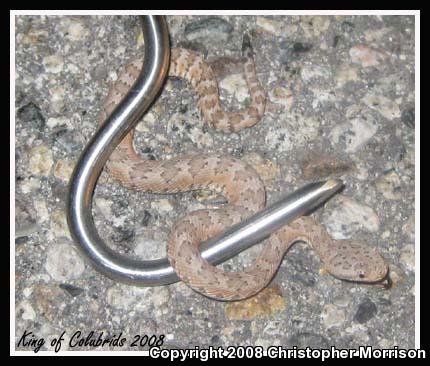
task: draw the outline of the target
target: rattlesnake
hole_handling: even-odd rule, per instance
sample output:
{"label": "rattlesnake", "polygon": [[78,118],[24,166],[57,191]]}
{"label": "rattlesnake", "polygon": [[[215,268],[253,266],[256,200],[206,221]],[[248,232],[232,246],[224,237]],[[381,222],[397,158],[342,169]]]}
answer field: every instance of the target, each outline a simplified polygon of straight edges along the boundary
{"label": "rattlesnake", "polygon": [[[347,240],[333,240],[322,226],[309,217],[302,217],[279,230],[267,239],[261,252],[251,267],[241,272],[225,272],[204,260],[199,253],[199,244],[265,207],[266,197],[264,185],[254,169],[239,159],[230,156],[216,155],[187,156],[163,161],[145,160],[135,152],[133,145],[133,131],[131,131],[116,148],[106,165],[109,174],[128,188],[160,194],[168,194],[206,188],[222,194],[228,201],[228,205],[221,208],[194,211],[177,222],[171,232],[168,242],[168,259],[179,277],[193,289],[209,297],[221,300],[237,300],[249,297],[257,293],[269,283],[280,265],[284,255],[291,245],[298,241],[305,241],[311,244],[329,272],[338,278],[360,282],[378,282],[386,276],[388,268],[383,259],[375,249],[359,243]],[[220,104],[217,82],[212,69],[196,51],[179,48],[172,49],[171,55],[170,74],[187,80],[198,94],[198,106],[204,118],[217,130],[225,132],[239,131],[257,123],[263,115],[266,102],[265,93],[256,76],[253,53],[249,37],[245,34],[242,49],[244,60],[244,71],[252,102],[247,108],[239,112],[225,112]],[[127,65],[110,90],[101,113],[99,123],[103,123],[133,84],[142,67],[142,59],[137,59]]]}

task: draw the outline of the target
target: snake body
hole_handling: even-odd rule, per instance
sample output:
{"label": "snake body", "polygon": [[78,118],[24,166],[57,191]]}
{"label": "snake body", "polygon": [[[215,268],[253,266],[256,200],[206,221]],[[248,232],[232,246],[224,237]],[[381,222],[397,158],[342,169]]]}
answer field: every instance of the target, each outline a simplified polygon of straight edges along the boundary
{"label": "snake body", "polygon": [[[221,208],[194,211],[178,221],[172,230],[168,242],[168,259],[179,277],[190,287],[206,296],[220,300],[240,300],[256,294],[270,282],[280,265],[285,254],[293,243],[300,241],[310,243],[330,273],[336,277],[347,280],[361,282],[378,282],[386,276],[388,267],[376,249],[360,243],[348,240],[333,240],[323,226],[310,217],[302,217],[274,233],[267,239],[261,252],[250,267],[241,272],[226,272],[210,264],[202,258],[199,249],[200,243],[220,233],[230,226],[248,217],[265,206],[266,196],[264,185],[254,169],[240,160],[231,156],[215,155],[186,156],[169,160],[145,160],[135,152],[133,145],[133,131],[131,131],[116,148],[106,165],[109,174],[130,189],[160,194],[169,194],[207,188],[223,195],[229,203]],[[243,42],[244,72],[252,101],[246,109],[236,112],[225,112],[219,100],[218,85],[213,71],[199,54],[191,50],[177,48],[172,50],[169,75],[184,78],[191,84],[198,97],[198,106],[205,120],[218,131],[229,132],[239,131],[257,123],[263,115],[266,102],[265,92],[257,79],[250,39],[246,35]],[[126,66],[110,90],[100,115],[99,124],[103,122],[132,86],[142,67],[142,59],[137,59]]]}

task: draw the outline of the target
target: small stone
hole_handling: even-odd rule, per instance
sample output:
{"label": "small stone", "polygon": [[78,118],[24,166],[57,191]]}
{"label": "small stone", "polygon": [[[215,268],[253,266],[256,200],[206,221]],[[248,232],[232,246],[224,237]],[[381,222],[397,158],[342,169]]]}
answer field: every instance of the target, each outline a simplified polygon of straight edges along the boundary
{"label": "small stone", "polygon": [[76,21],[72,21],[68,28],[68,39],[75,42],[78,41],[82,40],[88,36],[89,32],[81,23]]}
{"label": "small stone", "polygon": [[306,180],[329,177],[342,174],[351,169],[351,166],[347,162],[340,160],[335,157],[322,154],[312,154],[303,161],[301,163],[301,168],[303,176]]}
{"label": "small stone", "polygon": [[70,284],[60,284],[59,287],[64,290],[68,293],[73,297],[75,297],[79,295],[83,292],[84,292],[84,289],[81,288]]}
{"label": "small stone", "polygon": [[59,281],[66,281],[76,279],[81,276],[85,269],[84,263],[80,256],[70,244],[56,244],[48,248],[45,268],[53,279]]}
{"label": "small stone", "polygon": [[41,110],[38,106],[31,102],[18,109],[17,114],[18,119],[24,123],[26,128],[30,127],[38,131],[42,131],[45,125],[45,119],[42,114]]}
{"label": "small stone", "polygon": [[51,55],[43,58],[42,62],[45,68],[46,72],[55,74],[61,72],[63,69],[64,64],[64,60],[62,56],[60,55]]}
{"label": "small stone", "polygon": [[238,100],[238,102],[242,103],[249,97],[249,93],[246,81],[242,74],[233,74],[227,76],[219,82],[219,87],[227,91],[231,95]]}
{"label": "small stone", "polygon": [[331,22],[329,17],[325,16],[310,16],[306,15],[300,17],[301,19],[300,25],[302,28],[307,38],[317,38],[325,34],[329,27]]}
{"label": "small stone", "polygon": [[361,229],[364,229],[370,232],[375,232],[379,230],[380,223],[379,218],[373,210],[372,208],[361,204],[343,195],[338,195],[329,202],[323,214],[323,221],[327,228],[331,236],[335,239],[348,239]]}
{"label": "small stone", "polygon": [[358,71],[357,69],[347,64],[343,64],[339,66],[339,67],[335,77],[336,79],[336,86],[339,88],[349,82],[354,82],[359,80]]}
{"label": "small stone", "polygon": [[368,322],[371,319],[377,314],[377,306],[368,298],[366,298],[363,302],[359,304],[357,311],[354,317],[354,321],[361,324]]}
{"label": "small stone", "polygon": [[346,145],[345,152],[353,153],[359,150],[375,135],[378,130],[377,124],[373,117],[369,115],[365,116],[359,116],[348,121],[337,125],[333,128],[330,134],[330,139],[334,147],[337,146],[340,142],[344,142]]}
{"label": "small stone", "polygon": [[65,214],[64,210],[56,210],[58,211],[54,211],[51,215],[51,230],[54,235],[58,238],[62,237],[69,238],[70,238],[70,234],[67,222],[66,214]]}
{"label": "small stone", "polygon": [[26,300],[25,300],[17,304],[15,311],[17,317],[21,317],[23,320],[27,320],[34,321],[36,318],[36,313],[33,308],[30,302]]}
{"label": "small stone", "polygon": [[402,184],[399,175],[395,171],[391,171],[377,179],[375,184],[378,191],[388,200],[399,200],[403,198],[402,188]]}
{"label": "small stone", "polygon": [[39,320],[39,321],[45,318],[53,324],[58,324],[63,321],[64,317],[59,307],[61,306],[64,294],[62,290],[55,285],[36,285],[33,292],[34,296],[34,301],[36,309],[36,313],[44,318]]}
{"label": "small stone", "polygon": [[40,223],[47,221],[49,219],[49,215],[48,210],[46,205],[46,201],[42,200],[34,200],[33,204],[36,212],[37,214],[37,218]]}
{"label": "small stone", "polygon": [[172,211],[173,210],[173,206],[169,200],[170,199],[159,199],[159,200],[151,202],[151,208],[155,210],[161,214],[165,214]]}
{"label": "small stone", "polygon": [[386,53],[365,45],[358,45],[350,48],[349,54],[353,63],[358,63],[363,67],[367,67],[376,66],[380,64],[380,62],[384,61],[388,56]]}
{"label": "small stone", "polygon": [[213,42],[224,42],[224,43],[228,41],[233,30],[233,26],[229,23],[220,17],[211,16],[200,20],[189,23],[185,26],[184,33],[186,38],[190,41],[196,40],[200,40],[202,43],[209,44]]}
{"label": "small stone", "polygon": [[362,102],[367,106],[372,109],[377,111],[384,117],[389,120],[393,120],[394,118],[398,118],[401,116],[400,109],[398,104],[385,97],[381,95],[376,95],[372,92],[369,92],[363,97]]}
{"label": "small stone", "polygon": [[414,108],[410,108],[403,111],[402,111],[401,115],[401,119],[403,123],[410,128],[413,129],[415,125],[415,115]]}
{"label": "small stone", "polygon": [[255,296],[245,300],[228,303],[226,307],[226,314],[229,320],[237,320],[252,319],[260,317],[266,317],[284,310],[286,306],[286,302],[278,285],[272,285],[274,286],[267,287]]}
{"label": "small stone", "polygon": [[52,129],[56,127],[62,127],[67,126],[68,122],[69,124],[69,119],[65,117],[50,117],[52,118],[48,118],[46,125],[50,128]]}
{"label": "small stone", "polygon": [[243,160],[245,161],[254,168],[262,179],[266,187],[271,186],[274,180],[280,173],[280,169],[278,165],[267,159],[265,159],[257,153],[253,152],[243,156]]}
{"label": "small stone", "polygon": [[412,244],[408,244],[401,250],[400,259],[401,262],[408,271],[415,271],[415,246]]}
{"label": "small stone", "polygon": [[282,23],[278,21],[264,17],[259,16],[261,17],[257,17],[256,22],[257,27],[258,27],[265,32],[269,33],[276,36],[280,36],[282,33]]}
{"label": "small stone", "polygon": [[52,151],[48,147],[44,145],[40,145],[31,149],[29,153],[29,158],[28,167],[32,174],[44,176],[48,176],[50,172],[51,168],[53,164],[53,158]]}
{"label": "small stone", "polygon": [[63,159],[64,160],[58,160],[54,167],[54,171],[53,173],[56,178],[59,179],[64,182],[69,182],[71,176],[76,163],[76,161]]}
{"label": "small stone", "polygon": [[326,329],[330,329],[330,328],[342,326],[346,319],[344,310],[340,309],[336,306],[332,304],[327,304],[324,308],[321,314],[321,317],[323,321],[323,323]]}

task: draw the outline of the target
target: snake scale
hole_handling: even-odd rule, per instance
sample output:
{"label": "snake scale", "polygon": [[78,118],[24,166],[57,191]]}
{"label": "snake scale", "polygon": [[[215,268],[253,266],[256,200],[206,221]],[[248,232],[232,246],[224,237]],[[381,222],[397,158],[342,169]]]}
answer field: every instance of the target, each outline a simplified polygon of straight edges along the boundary
{"label": "snake scale", "polygon": [[[208,297],[220,300],[238,300],[247,298],[257,293],[270,282],[281,263],[285,254],[292,244],[298,241],[310,243],[328,271],[337,278],[359,282],[379,282],[387,275],[388,267],[376,249],[351,240],[333,240],[323,226],[309,216],[301,217],[273,234],[267,239],[261,252],[252,265],[241,272],[227,272],[210,264],[201,257],[199,250],[200,243],[220,233],[230,226],[241,221],[264,207],[266,200],[265,186],[254,169],[239,159],[230,156],[216,155],[185,156],[169,160],[145,160],[137,154],[133,146],[133,131],[131,131],[116,148],[106,165],[109,174],[130,189],[160,194],[170,194],[201,189],[209,189],[223,195],[229,204],[217,209],[197,210],[185,216],[174,225],[168,241],[168,259],[179,277],[191,288]],[[186,79],[198,95],[198,107],[205,120],[216,130],[224,132],[236,132],[256,124],[264,113],[266,101],[265,92],[257,78],[250,38],[245,34],[243,41],[244,72],[251,99],[249,106],[241,111],[225,112],[220,103],[217,80],[211,68],[197,52],[180,48],[172,48],[169,75]],[[99,124],[103,122],[132,86],[142,67],[142,58],[128,64],[118,77],[109,92],[100,115]]]}

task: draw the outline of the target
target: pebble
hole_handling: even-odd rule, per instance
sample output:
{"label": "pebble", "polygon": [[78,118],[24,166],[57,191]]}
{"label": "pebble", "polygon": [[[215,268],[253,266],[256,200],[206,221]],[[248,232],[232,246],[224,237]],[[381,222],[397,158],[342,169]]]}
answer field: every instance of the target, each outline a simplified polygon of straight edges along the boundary
{"label": "pebble", "polygon": [[243,74],[233,74],[225,77],[219,83],[220,88],[225,90],[232,96],[238,100],[238,102],[242,103],[246,100],[250,98],[248,89],[246,81]]}
{"label": "pebble", "polygon": [[69,121],[69,119],[65,117],[51,117],[49,118],[48,119],[46,125],[50,128],[52,129],[56,127],[63,127],[68,125]]}
{"label": "pebble", "polygon": [[358,70],[356,68],[349,65],[345,63],[339,66],[335,78],[336,82],[336,86],[339,88],[349,82],[355,82],[359,80]]}
{"label": "pebble", "polygon": [[349,153],[353,153],[359,150],[375,135],[378,130],[378,126],[374,118],[370,114],[365,116],[359,116],[335,126],[330,133],[330,139],[333,146],[338,146],[339,143],[343,142],[346,146],[345,151]]}
{"label": "pebble", "polygon": [[45,269],[54,280],[63,282],[79,278],[85,270],[85,265],[81,257],[73,247],[69,244],[59,243],[61,244],[55,243],[54,245],[50,246],[47,252],[47,257],[45,265]]}
{"label": "pebble", "polygon": [[169,199],[161,199],[151,202],[151,208],[162,214],[165,214],[170,212],[173,210],[173,206]]}
{"label": "pebble", "polygon": [[348,239],[354,236],[359,230],[363,229],[371,232],[375,232],[379,230],[380,224],[379,218],[371,207],[361,204],[350,198],[339,194],[330,200],[323,213],[323,221],[333,239]]}
{"label": "pebble", "polygon": [[59,287],[64,290],[73,297],[75,297],[79,295],[83,292],[84,292],[84,289],[81,288],[70,284],[60,284]]}
{"label": "pebble", "polygon": [[80,41],[84,39],[88,36],[90,32],[82,25],[82,23],[75,21],[71,21],[70,25],[68,27],[68,31],[67,29],[68,36],[67,36],[69,40],[75,42]]}
{"label": "pebble", "polygon": [[49,214],[45,200],[34,200],[33,203],[37,216],[37,221],[40,223],[42,223],[48,220],[49,218]]}
{"label": "pebble", "polygon": [[184,31],[184,35],[189,41],[198,40],[206,44],[210,44],[213,42],[219,43],[228,41],[233,30],[233,26],[222,18],[213,16],[209,16],[201,20],[191,22],[186,25]]}
{"label": "pebble", "polygon": [[367,322],[373,318],[377,313],[377,307],[369,298],[365,298],[359,305],[356,313],[354,317],[354,321],[360,324],[366,323]]}
{"label": "pebble", "polygon": [[415,248],[414,244],[408,244],[401,250],[400,259],[401,262],[408,271],[415,271]]}
{"label": "pebble", "polygon": [[388,57],[386,53],[365,45],[356,45],[349,50],[349,54],[353,63],[360,64],[364,68],[378,65]]}
{"label": "pebble", "polygon": [[51,213],[51,232],[58,238],[64,237],[66,238],[70,238],[70,234],[68,226],[67,221],[66,215],[64,210],[57,210]]}
{"label": "pebble", "polygon": [[320,178],[331,177],[342,174],[351,169],[350,164],[333,156],[329,156],[322,153],[319,154],[312,154],[305,159],[301,163],[301,170],[304,178],[308,180],[313,179]]}
{"label": "pebble", "polygon": [[332,304],[327,304],[323,309],[320,316],[321,316],[325,329],[329,329],[334,327],[338,327],[342,326],[346,319],[345,315],[345,311]]}
{"label": "pebble", "polygon": [[282,23],[278,21],[264,17],[257,17],[256,22],[257,27],[261,29],[263,31],[276,36],[281,36],[282,32]]}
{"label": "pebble", "polygon": [[28,168],[32,174],[44,176],[48,176],[51,170],[53,163],[53,158],[52,151],[45,145],[40,145],[31,149],[29,153],[29,157]]}
{"label": "pebble", "polygon": [[397,103],[394,102],[382,95],[377,95],[372,92],[368,92],[362,99],[362,102],[367,106],[372,109],[377,111],[384,117],[389,120],[392,120],[401,116],[400,109]]}
{"label": "pebble", "polygon": [[18,119],[24,123],[26,127],[40,132],[44,129],[45,125],[45,119],[41,111],[40,107],[31,102],[18,109],[17,114]]}
{"label": "pebble", "polygon": [[266,317],[278,312],[283,311],[286,307],[286,303],[285,299],[282,295],[282,291],[278,285],[272,285],[267,287],[255,296],[245,300],[228,303],[226,307],[226,314],[229,320],[237,320],[252,319],[260,317]]}
{"label": "pebble", "polygon": [[16,311],[17,317],[21,317],[22,319],[27,320],[34,321],[36,318],[36,313],[33,308],[30,302],[26,300],[22,300],[16,307]]}
{"label": "pebble", "polygon": [[42,62],[45,68],[46,72],[55,74],[59,73],[63,70],[64,64],[64,59],[61,55],[55,54],[53,55],[47,56],[43,58]]}
{"label": "pebble", "polygon": [[62,159],[57,161],[54,167],[54,171],[53,173],[56,178],[64,182],[69,182],[71,176],[76,163],[75,161],[67,159]]}
{"label": "pebble", "polygon": [[392,171],[383,175],[376,180],[375,184],[378,191],[382,194],[385,199],[390,200],[399,200],[403,198],[402,188],[402,184],[399,175],[394,171]]}

